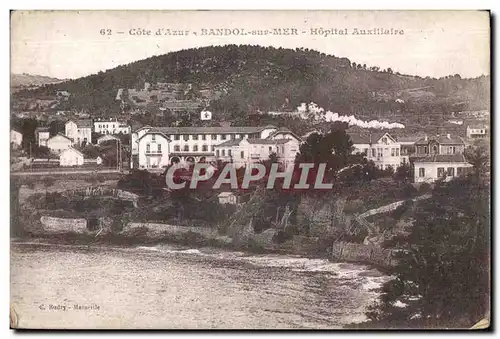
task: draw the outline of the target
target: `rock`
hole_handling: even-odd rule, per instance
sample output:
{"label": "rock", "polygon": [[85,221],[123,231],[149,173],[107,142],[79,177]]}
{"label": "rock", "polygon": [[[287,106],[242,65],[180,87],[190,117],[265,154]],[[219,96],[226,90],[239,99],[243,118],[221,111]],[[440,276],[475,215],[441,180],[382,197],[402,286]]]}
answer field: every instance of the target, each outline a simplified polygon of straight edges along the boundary
{"label": "rock", "polygon": [[274,243],[273,244],[273,239],[277,232],[277,230],[275,229],[268,229],[258,234],[253,235],[253,241],[259,246],[263,248],[269,248],[273,247]]}

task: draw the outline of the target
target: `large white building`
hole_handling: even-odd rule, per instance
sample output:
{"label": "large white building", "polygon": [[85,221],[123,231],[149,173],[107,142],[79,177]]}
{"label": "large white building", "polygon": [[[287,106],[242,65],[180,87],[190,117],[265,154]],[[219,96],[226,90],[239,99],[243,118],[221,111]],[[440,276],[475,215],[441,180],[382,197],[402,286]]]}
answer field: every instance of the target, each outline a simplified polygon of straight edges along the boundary
{"label": "large white building", "polygon": [[102,134],[130,134],[131,128],[127,123],[120,121],[116,119],[98,119],[94,121],[94,132]]}
{"label": "large white building", "polygon": [[145,126],[133,132],[131,138],[132,145],[131,168],[146,169],[155,169],[165,167],[172,163],[183,163],[210,162],[216,160],[216,146],[231,140],[248,139],[268,139],[272,134],[274,139],[283,138],[289,134],[294,134],[289,131],[279,130],[277,127],[270,125],[258,127],[158,127]]}
{"label": "large white building", "polygon": [[391,166],[394,170],[403,163],[403,158],[401,155],[401,144],[387,132],[369,133],[355,133],[347,132],[353,143],[354,150],[353,153],[361,153],[365,154],[367,159],[373,161],[377,167],[383,170],[387,169]]}
{"label": "large white building", "polygon": [[286,170],[292,170],[294,165],[296,155],[299,151],[299,147],[302,139],[286,128],[282,128],[272,133],[266,138],[249,138],[229,140],[220,144],[215,146],[215,159],[225,162],[233,163],[236,168],[244,167],[249,164],[268,160],[271,154],[275,154],[279,163],[283,165]]}
{"label": "large white building", "polygon": [[415,159],[414,162],[414,183],[421,183],[425,182],[430,183],[434,182],[441,178],[448,179],[466,174],[471,169],[472,165],[467,162],[462,154],[434,154]]}
{"label": "large white building", "polygon": [[74,144],[79,145],[91,143],[92,139],[91,140],[92,132],[92,119],[76,119],[74,120],[70,120],[66,122],[65,127],[65,135],[72,140]]}

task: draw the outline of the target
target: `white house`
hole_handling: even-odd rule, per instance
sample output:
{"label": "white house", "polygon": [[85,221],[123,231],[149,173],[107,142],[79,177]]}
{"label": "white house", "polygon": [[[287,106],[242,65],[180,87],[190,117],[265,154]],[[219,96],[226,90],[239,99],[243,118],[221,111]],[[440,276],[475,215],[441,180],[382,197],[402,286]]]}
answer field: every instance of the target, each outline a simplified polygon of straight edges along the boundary
{"label": "white house", "polygon": [[97,139],[97,143],[98,145],[104,143],[102,142],[111,141],[119,141],[120,139],[110,134],[107,134],[102,136]]}
{"label": "white house", "polygon": [[436,154],[414,159],[414,183],[420,183],[425,182],[430,183],[434,182],[441,178],[449,179],[468,173],[472,165],[467,162],[462,154]]}
{"label": "white house", "polygon": [[73,140],[68,137],[60,133],[52,137],[47,140],[47,147],[52,151],[56,153],[60,153],[65,150],[69,148],[73,145]]}
{"label": "white house", "polygon": [[238,197],[232,192],[223,192],[218,195],[219,204],[237,204],[238,202]]}
{"label": "white house", "polygon": [[488,134],[488,127],[484,125],[470,125],[472,126],[467,126],[467,138],[473,139],[474,138],[485,138]]}
{"label": "white house", "polygon": [[373,161],[377,167],[384,170],[390,167],[395,169],[402,164],[401,149],[401,144],[387,132],[367,133],[356,133],[348,132],[347,134],[350,136],[354,149],[353,153],[364,153],[367,159]]}
{"label": "white house", "polygon": [[76,166],[81,166],[85,164],[94,164],[98,165],[102,164],[102,159],[100,156],[96,156],[88,154],[87,155],[85,151],[76,149],[76,148],[71,147],[63,151],[62,151],[59,158],[61,167]]}
{"label": "white house", "polygon": [[21,146],[23,138],[23,134],[18,131],[13,129],[11,129],[10,136],[10,140],[11,144],[14,148],[18,148]]}
{"label": "white house", "polygon": [[102,134],[130,134],[131,128],[126,122],[120,121],[116,119],[98,119],[94,121],[94,132]]}
{"label": "white house", "polygon": [[37,127],[35,130],[35,135],[38,146],[47,146],[47,141],[50,137],[49,127]]}
{"label": "white house", "polygon": [[65,128],[65,135],[69,138],[73,140],[74,144],[79,145],[83,143],[91,143],[92,129],[92,123],[91,119],[77,119],[73,120],[66,121]]}
{"label": "white house", "polygon": [[80,166],[84,164],[84,157],[83,153],[78,150],[74,148],[71,147],[61,152],[59,159],[60,159],[60,166],[64,167],[71,166]]}
{"label": "white house", "polygon": [[272,133],[278,131],[275,126],[268,125],[260,127],[157,127],[145,126],[133,132],[131,136],[132,153],[131,160],[131,168],[138,168],[151,169],[163,167],[171,163],[183,163],[206,162],[215,160],[215,146],[227,141],[232,140],[248,138],[268,138]]}

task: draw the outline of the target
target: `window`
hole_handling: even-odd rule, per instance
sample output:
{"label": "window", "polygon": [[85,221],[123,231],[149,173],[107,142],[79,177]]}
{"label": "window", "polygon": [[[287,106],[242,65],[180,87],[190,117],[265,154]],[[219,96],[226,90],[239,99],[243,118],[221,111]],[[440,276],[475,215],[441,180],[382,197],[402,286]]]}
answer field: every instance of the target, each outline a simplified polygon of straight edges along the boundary
{"label": "window", "polygon": [[459,167],[457,169],[457,176],[463,175],[464,173],[463,169],[465,168]]}
{"label": "window", "polygon": [[202,145],[202,150],[203,152],[207,152],[208,150],[208,146],[206,145]]}
{"label": "window", "polygon": [[212,134],[211,137],[212,140],[217,140],[217,134]]}
{"label": "window", "polygon": [[377,148],[377,157],[383,157],[383,148]]}
{"label": "window", "polygon": [[419,168],[419,177],[425,177],[425,168]]}
{"label": "window", "polygon": [[393,148],[391,148],[391,156],[394,157],[395,155],[395,149]]}
{"label": "window", "polygon": [[443,177],[445,173],[445,169],[443,168],[437,168],[437,174],[438,178]]}
{"label": "window", "polygon": [[236,134],[236,139],[240,139],[241,138],[240,134]]}
{"label": "window", "polygon": [[219,150],[216,150],[216,157],[219,157],[220,155]]}
{"label": "window", "polygon": [[272,146],[269,146],[269,151],[271,154],[272,150]]}
{"label": "window", "polygon": [[221,140],[226,140],[226,135],[224,134],[221,135]]}
{"label": "window", "polygon": [[151,140],[154,141],[156,141],[156,135],[154,134],[152,134]]}
{"label": "window", "polygon": [[157,144],[157,149],[158,153],[162,153],[161,145],[162,146],[161,144]]}
{"label": "window", "polygon": [[363,151],[364,154],[367,155],[368,155],[368,148],[364,148]]}
{"label": "window", "polygon": [[426,146],[424,146],[424,153],[427,154],[428,154],[428,147]]}
{"label": "window", "polygon": [[180,135],[176,134],[174,137],[174,140],[180,140]]}
{"label": "window", "polygon": [[212,152],[216,151],[215,150],[215,146],[212,146]]}
{"label": "window", "polygon": [[447,174],[448,176],[452,176],[453,178],[454,174],[454,169],[453,167],[449,167],[447,170]]}
{"label": "window", "polygon": [[193,151],[196,152],[198,151],[198,145],[194,145],[193,147]]}
{"label": "window", "polygon": [[242,159],[246,156],[244,156],[244,151],[242,151],[240,152],[240,156]]}
{"label": "window", "polygon": [[189,152],[189,145],[184,145],[184,148],[183,148],[185,152]]}
{"label": "window", "polygon": [[228,156],[231,157],[232,155],[231,149],[229,149],[228,152]]}
{"label": "window", "polygon": [[149,142],[146,146],[146,153],[150,153],[150,145]]}
{"label": "window", "polygon": [[198,140],[198,135],[194,135],[192,136],[193,140]]}
{"label": "window", "polygon": [[376,149],[374,148],[370,150],[372,150],[372,157],[376,157]]}
{"label": "window", "polygon": [[396,156],[400,156],[400,149],[398,148],[396,148]]}
{"label": "window", "polygon": [[224,149],[221,151],[222,153],[223,158],[225,155],[225,150]]}
{"label": "window", "polygon": [[202,140],[206,140],[206,135],[204,134],[202,134],[201,137]]}
{"label": "window", "polygon": [[179,152],[180,150],[180,146],[179,145],[175,145],[174,148],[174,150],[175,152]]}
{"label": "window", "polygon": [[188,141],[189,139],[189,135],[183,135],[183,139],[184,141]]}

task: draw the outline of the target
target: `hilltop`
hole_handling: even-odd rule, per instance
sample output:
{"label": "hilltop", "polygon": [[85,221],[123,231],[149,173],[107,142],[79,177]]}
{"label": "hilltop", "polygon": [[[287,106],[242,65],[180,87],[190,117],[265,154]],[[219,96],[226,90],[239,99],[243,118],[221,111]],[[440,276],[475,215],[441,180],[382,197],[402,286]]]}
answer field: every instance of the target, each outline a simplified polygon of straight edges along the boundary
{"label": "hilltop", "polygon": [[32,88],[37,87],[48,84],[54,84],[63,82],[68,80],[61,79],[40,75],[35,75],[23,73],[24,74],[11,74],[11,88],[14,90],[19,90],[25,88]]}
{"label": "hilltop", "polygon": [[[489,109],[490,95],[490,77],[486,76],[470,79],[462,79],[458,74],[438,79],[396,73],[390,68],[382,70],[377,65],[359,65],[345,58],[306,49],[290,49],[243,45],[225,45],[188,49],[149,58],[77,79],[55,84],[44,85],[38,88],[15,93],[13,102],[55,96],[56,91],[69,91],[72,97],[60,103],[57,109],[85,110],[96,115],[110,115],[122,111],[116,97],[121,88],[141,90],[148,83],[192,83],[194,93],[208,89],[217,94],[210,102],[209,110],[217,112],[217,119],[236,122],[240,117],[259,112],[293,110],[302,103],[314,102],[325,109],[366,119],[390,119],[411,120],[414,116],[431,115],[448,116],[452,111]],[[158,107],[153,104],[146,108],[153,111]]]}

